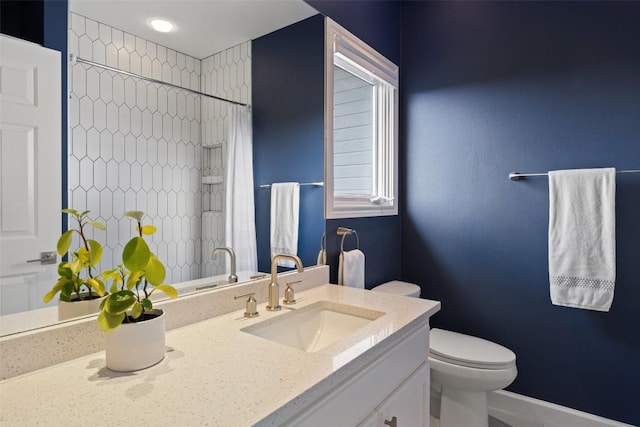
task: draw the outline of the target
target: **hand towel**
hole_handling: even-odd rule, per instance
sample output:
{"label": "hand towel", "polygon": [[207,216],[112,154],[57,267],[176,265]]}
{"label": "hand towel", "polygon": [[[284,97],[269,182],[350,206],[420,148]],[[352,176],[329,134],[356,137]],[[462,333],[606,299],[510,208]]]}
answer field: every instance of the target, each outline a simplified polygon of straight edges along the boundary
{"label": "hand towel", "polygon": [[[284,183],[274,183],[271,187],[271,204],[270,233],[271,255],[272,260],[276,254],[286,254],[297,255],[298,241],[299,211],[299,183],[295,182],[288,182]],[[291,268],[295,267],[295,262],[288,260],[278,260],[278,265]]]}
{"label": "hand towel", "polygon": [[549,171],[549,194],[550,200],[549,223],[549,260],[550,292],[552,303],[557,305],[601,311],[608,311],[613,301],[616,270],[615,218],[615,168],[596,169]]}
{"label": "hand towel", "polygon": [[321,241],[321,246],[317,259],[317,265],[326,265],[326,252],[325,248],[326,238],[326,233],[323,233],[323,235]]}
{"label": "hand towel", "polygon": [[344,251],[340,253],[339,262],[338,284],[340,285],[364,289],[365,277],[365,257],[363,252],[358,249],[348,251]]}

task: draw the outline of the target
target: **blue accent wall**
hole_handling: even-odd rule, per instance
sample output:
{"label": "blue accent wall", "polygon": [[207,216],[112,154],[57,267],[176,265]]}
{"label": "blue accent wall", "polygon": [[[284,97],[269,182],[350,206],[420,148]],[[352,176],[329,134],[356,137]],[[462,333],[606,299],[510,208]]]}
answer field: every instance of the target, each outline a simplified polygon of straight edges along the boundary
{"label": "blue accent wall", "polygon": [[[67,180],[68,148],[67,140],[68,130],[68,99],[67,82],[68,52],[67,48],[68,42],[68,0],[48,0],[44,2],[44,32],[43,46],[48,48],[57,50],[61,52],[61,87],[62,91],[61,102],[62,128],[61,143],[61,157],[62,161],[61,176],[61,207],[66,208],[68,204],[68,184]],[[62,232],[66,231],[68,224],[66,220],[66,215],[62,215],[61,226]]]}
{"label": "blue accent wall", "polygon": [[36,43],[41,45],[44,37],[43,15],[44,13],[44,4],[43,0],[2,0],[0,3],[0,33]]}
{"label": "blue accent wall", "polygon": [[433,325],[490,339],[509,347],[517,354],[519,376],[508,390],[639,426],[638,397],[640,393],[640,309],[640,175],[617,175],[617,283],[611,312],[607,313],[553,306],[549,297],[547,250],[548,204],[548,180],[543,177],[513,183],[506,178],[510,171],[543,172],[555,169],[615,166],[619,169],[640,169],[640,2],[404,2],[402,22],[402,73],[404,124],[404,183],[406,203],[402,220],[402,278],[422,285],[422,296],[442,301],[442,311],[433,318]]}
{"label": "blue accent wall", "polygon": [[[252,83],[254,166],[258,267],[260,271],[270,271],[270,190],[258,186],[279,182],[318,182],[324,180],[324,24],[322,16],[317,15],[252,41]],[[300,214],[298,255],[306,266],[315,265],[324,229],[324,187],[302,186],[300,190]]]}
{"label": "blue accent wall", "polygon": [[[331,268],[331,283],[337,283],[338,258],[341,238],[336,235],[337,228],[341,226],[356,229],[360,239],[360,248],[365,254],[365,286],[369,288],[389,280],[394,280],[400,278],[400,216],[381,217],[326,220],[327,242],[327,262]],[[330,17],[396,64],[400,64],[401,44],[400,34],[401,2],[395,1],[319,0],[304,0],[310,5],[323,14]],[[345,240],[345,250],[355,248],[354,242],[349,236]]]}

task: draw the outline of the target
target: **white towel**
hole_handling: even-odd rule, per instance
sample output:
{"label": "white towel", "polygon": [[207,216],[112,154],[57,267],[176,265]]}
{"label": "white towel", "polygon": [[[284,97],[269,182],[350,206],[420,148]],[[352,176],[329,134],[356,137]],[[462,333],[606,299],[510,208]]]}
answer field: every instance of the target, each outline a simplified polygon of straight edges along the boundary
{"label": "white towel", "polygon": [[549,172],[549,194],[550,200],[549,223],[549,260],[550,292],[552,304],[601,311],[608,311],[613,301],[616,271],[615,219],[615,168],[554,171]]}
{"label": "white towel", "polygon": [[[271,187],[271,207],[270,230],[271,260],[277,254],[286,254],[297,255],[298,243],[299,211],[299,183],[293,182],[287,182],[285,183],[274,183]],[[288,260],[278,260],[278,265],[291,268],[295,267],[295,262]]]}
{"label": "white towel", "polygon": [[326,253],[324,249],[321,249],[318,254],[317,261],[317,265],[326,265]]}
{"label": "white towel", "polygon": [[358,249],[348,251],[344,251],[340,253],[339,262],[338,284],[340,285],[364,289],[365,275],[365,257],[363,252]]}

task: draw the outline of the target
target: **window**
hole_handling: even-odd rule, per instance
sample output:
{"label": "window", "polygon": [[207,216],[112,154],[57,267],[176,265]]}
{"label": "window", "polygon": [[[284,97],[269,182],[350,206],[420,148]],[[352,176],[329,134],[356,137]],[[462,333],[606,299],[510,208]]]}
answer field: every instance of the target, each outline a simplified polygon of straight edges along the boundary
{"label": "window", "polygon": [[392,215],[398,214],[397,203],[398,67],[353,35],[330,19],[326,17],[326,70],[325,74],[326,106],[325,163],[326,173],[325,218],[338,218]]}

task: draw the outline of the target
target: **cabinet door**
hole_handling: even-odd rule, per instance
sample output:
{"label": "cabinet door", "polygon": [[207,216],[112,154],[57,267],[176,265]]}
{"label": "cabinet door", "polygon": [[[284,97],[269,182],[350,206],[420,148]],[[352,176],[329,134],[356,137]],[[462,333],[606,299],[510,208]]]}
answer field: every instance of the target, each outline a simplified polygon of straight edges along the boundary
{"label": "cabinet door", "polygon": [[380,413],[376,411],[372,412],[370,416],[357,425],[357,427],[379,427],[381,423],[380,417]]}
{"label": "cabinet door", "polygon": [[429,427],[429,396],[430,372],[428,364],[424,363],[393,392],[376,410],[381,415],[378,427]]}

